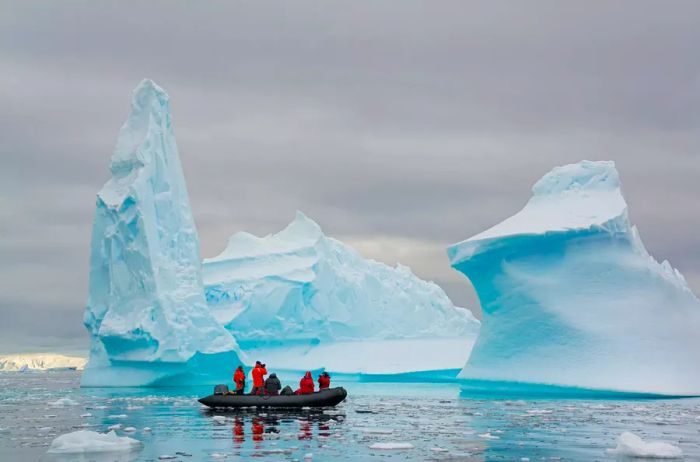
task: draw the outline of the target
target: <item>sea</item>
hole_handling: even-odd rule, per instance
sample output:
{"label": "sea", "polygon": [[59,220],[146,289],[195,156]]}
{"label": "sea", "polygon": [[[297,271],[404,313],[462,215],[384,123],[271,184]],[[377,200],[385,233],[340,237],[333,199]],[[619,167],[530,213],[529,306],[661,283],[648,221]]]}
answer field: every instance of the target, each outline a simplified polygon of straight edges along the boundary
{"label": "sea", "polygon": [[[378,383],[357,382],[333,383],[347,389],[349,398],[335,408],[280,411],[254,410],[224,412],[203,407],[196,399],[212,393],[211,387],[165,388],[130,388],[80,389],[80,371],[0,373],[0,461],[232,461],[384,461],[422,460],[433,461],[596,461],[629,460],[613,451],[622,432],[631,432],[647,441],[662,441],[681,448],[685,460],[700,461],[700,399],[531,399],[516,396],[500,397],[468,394],[456,384]],[[105,433],[111,429],[118,435],[137,439],[141,444],[130,452],[53,455],[47,452],[53,440],[63,434],[83,430]]]}

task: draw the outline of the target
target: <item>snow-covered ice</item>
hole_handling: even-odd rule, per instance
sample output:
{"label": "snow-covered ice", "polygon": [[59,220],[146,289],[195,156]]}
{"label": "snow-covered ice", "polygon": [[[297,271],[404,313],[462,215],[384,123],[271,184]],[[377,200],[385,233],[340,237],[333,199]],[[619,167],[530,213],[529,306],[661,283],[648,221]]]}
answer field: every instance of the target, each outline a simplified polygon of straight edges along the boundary
{"label": "snow-covered ice", "polygon": [[241,359],[235,339],[211,316],[205,300],[202,282],[199,242],[173,132],[168,95],[152,81],[144,80],[135,90],[128,119],[121,129],[111,161],[111,177],[97,195],[90,263],[89,295],[84,321],[91,338],[90,358],[82,379],[83,386],[125,386],[217,383],[229,378],[231,365],[239,363]]}
{"label": "snow-covered ice", "polygon": [[630,223],[618,173],[613,162],[582,162],[553,169],[534,185],[532,198],[521,211],[499,224],[447,249],[452,266],[469,277],[478,294],[484,312],[480,336],[460,377],[473,383],[480,380],[512,383],[557,385],[565,387],[672,395],[692,395],[700,393],[700,305],[681,274],[667,262],[659,263],[648,254],[635,227]]}
{"label": "snow-covered ice", "polygon": [[414,447],[411,443],[401,442],[378,442],[373,444],[369,446],[370,449],[383,450],[404,450],[411,449]]}
{"label": "snow-covered ice", "polygon": [[141,443],[137,440],[127,437],[118,437],[114,431],[104,434],[86,430],[80,430],[74,432],[62,435],[53,440],[48,451],[50,453],[57,454],[80,453],[89,453],[108,452],[129,451],[137,449],[141,447]]}
{"label": "snow-covered ice", "polygon": [[609,453],[636,458],[678,459],[683,458],[683,451],[678,447],[669,443],[653,441],[651,442],[646,442],[640,437],[630,432],[624,432],[619,436],[616,448],[607,450]]}
{"label": "snow-covered ice", "polygon": [[379,374],[462,368],[479,330],[479,323],[468,310],[456,307],[436,284],[420,280],[405,266],[392,267],[363,257],[350,247],[335,239],[325,236],[318,224],[298,211],[295,219],[281,232],[263,237],[257,237],[245,232],[234,234],[221,254],[204,262],[203,271],[207,300],[213,314],[234,336],[250,357],[263,358],[277,368],[308,370],[325,368],[332,372]]}
{"label": "snow-covered ice", "polygon": [[0,371],[21,371],[44,370],[69,369],[83,369],[86,362],[86,358],[53,354],[26,354],[24,355],[6,355],[0,356]]}

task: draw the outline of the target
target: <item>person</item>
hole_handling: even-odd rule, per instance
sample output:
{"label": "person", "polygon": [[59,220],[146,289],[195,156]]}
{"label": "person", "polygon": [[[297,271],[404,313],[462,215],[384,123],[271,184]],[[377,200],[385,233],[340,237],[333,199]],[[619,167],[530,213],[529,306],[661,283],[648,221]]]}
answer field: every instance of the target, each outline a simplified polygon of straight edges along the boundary
{"label": "person", "polygon": [[314,393],[314,381],[310,371],[307,371],[304,377],[300,381],[300,388],[294,393],[298,395],[301,394],[307,394]]}
{"label": "person", "polygon": [[264,377],[267,373],[267,371],[264,364],[257,360],[255,366],[251,373],[253,381],[253,387],[250,394],[253,395],[260,394],[261,396],[264,392]]}
{"label": "person", "polygon": [[265,393],[268,395],[278,395],[281,388],[281,381],[277,378],[276,373],[271,373],[269,377],[265,381]]}
{"label": "person", "polygon": [[320,374],[318,380],[319,386],[319,390],[322,390],[330,388],[330,382],[331,378],[329,374],[328,373],[324,371],[324,372]]}
{"label": "person", "polygon": [[245,373],[242,365],[239,365],[236,370],[234,374],[233,379],[235,387],[235,394],[240,395],[244,393],[245,383]]}

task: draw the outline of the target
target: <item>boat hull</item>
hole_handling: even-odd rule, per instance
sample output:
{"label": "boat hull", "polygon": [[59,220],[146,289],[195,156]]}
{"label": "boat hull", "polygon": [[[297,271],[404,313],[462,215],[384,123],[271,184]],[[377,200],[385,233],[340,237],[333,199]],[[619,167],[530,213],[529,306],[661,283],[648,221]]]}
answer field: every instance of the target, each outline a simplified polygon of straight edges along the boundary
{"label": "boat hull", "polygon": [[199,402],[211,408],[232,408],[255,407],[282,408],[323,407],[335,406],[344,400],[347,396],[346,390],[342,387],[337,387],[308,394],[298,395],[277,395],[273,396],[245,395],[212,395],[199,399]]}

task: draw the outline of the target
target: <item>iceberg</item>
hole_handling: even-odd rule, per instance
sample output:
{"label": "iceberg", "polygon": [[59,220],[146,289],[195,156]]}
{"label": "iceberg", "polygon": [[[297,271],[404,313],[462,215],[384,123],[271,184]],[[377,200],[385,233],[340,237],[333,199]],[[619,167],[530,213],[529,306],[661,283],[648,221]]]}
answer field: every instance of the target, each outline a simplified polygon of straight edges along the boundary
{"label": "iceberg", "polygon": [[82,386],[118,386],[173,385],[215,383],[226,380],[242,358],[234,337],[215,320],[206,303],[202,281],[198,237],[190,207],[188,195],[172,128],[168,94],[150,80],[143,80],[135,90],[128,119],[121,129],[111,161],[111,177],[97,195],[90,261],[89,296],[83,321],[91,337],[90,357],[82,378]]}
{"label": "iceberg", "polygon": [[448,255],[453,267],[467,276],[477,291],[484,312],[480,335],[459,377],[467,382],[483,383],[486,388],[497,382],[501,390],[512,384],[514,389],[525,390],[531,385],[600,390],[667,395],[700,395],[700,302],[689,288],[682,275],[666,261],[659,263],[647,253],[636,229],[630,222],[617,171],[613,162],[582,162],[553,169],[534,185],[532,197],[521,211],[499,224],[448,249]]}
{"label": "iceberg", "polygon": [[419,279],[405,266],[392,267],[363,257],[350,247],[335,239],[325,236],[320,227],[300,211],[284,231],[260,238],[245,232],[234,234],[221,254],[204,261],[203,272],[207,301],[213,315],[236,339],[248,357],[264,360],[277,370],[316,370],[324,368],[335,373],[354,375],[413,374],[423,371],[453,370],[453,379],[466,360],[478,333],[479,323],[468,310],[456,307],[436,284]]}
{"label": "iceberg", "polygon": [[86,358],[47,353],[43,354],[38,354],[5,355],[0,357],[0,372],[23,371],[48,370],[62,370],[69,369],[82,370],[86,362]]}

